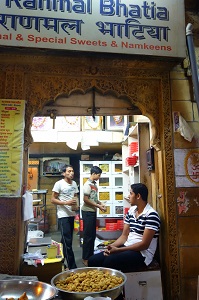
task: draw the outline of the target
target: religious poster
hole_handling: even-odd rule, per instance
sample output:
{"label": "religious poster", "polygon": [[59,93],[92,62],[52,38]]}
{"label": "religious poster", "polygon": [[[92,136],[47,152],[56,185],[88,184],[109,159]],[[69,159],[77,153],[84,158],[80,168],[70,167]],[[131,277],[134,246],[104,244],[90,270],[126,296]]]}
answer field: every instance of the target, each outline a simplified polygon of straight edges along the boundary
{"label": "religious poster", "polygon": [[21,196],[22,180],[23,158],[24,129],[25,124],[24,120],[25,108],[25,101],[23,100],[1,99],[0,102],[0,164],[0,197],[17,197]]}
{"label": "religious poster", "polygon": [[111,130],[122,131],[126,128],[127,124],[127,116],[120,115],[116,115],[114,116],[107,116],[106,119],[106,124],[107,130]]}
{"label": "religious poster", "polygon": [[176,187],[194,187],[199,186],[199,150],[197,149],[175,149],[174,154],[175,169],[176,181]]}

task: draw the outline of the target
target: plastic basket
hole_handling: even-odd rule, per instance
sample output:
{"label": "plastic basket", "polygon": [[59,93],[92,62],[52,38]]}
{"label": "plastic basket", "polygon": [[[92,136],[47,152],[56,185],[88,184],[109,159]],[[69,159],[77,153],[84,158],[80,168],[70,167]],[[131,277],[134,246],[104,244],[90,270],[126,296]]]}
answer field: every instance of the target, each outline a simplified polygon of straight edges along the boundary
{"label": "plastic basket", "polygon": [[138,142],[132,142],[129,146],[129,156],[132,156],[132,154],[138,152]]}
{"label": "plastic basket", "polygon": [[106,223],[106,230],[117,230],[118,228],[117,223]]}
{"label": "plastic basket", "polygon": [[124,221],[122,220],[117,220],[117,228],[118,230],[122,230],[124,226]]}
{"label": "plastic basket", "polygon": [[137,156],[133,156],[131,157],[127,157],[126,160],[126,166],[132,166],[136,165],[137,161],[138,161],[138,157]]}

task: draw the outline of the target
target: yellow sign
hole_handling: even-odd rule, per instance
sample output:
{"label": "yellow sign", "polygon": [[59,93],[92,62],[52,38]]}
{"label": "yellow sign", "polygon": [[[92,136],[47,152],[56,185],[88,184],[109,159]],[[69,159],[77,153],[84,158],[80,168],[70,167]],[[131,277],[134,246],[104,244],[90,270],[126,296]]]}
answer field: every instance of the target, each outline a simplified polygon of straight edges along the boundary
{"label": "yellow sign", "polygon": [[22,177],[23,159],[24,126],[25,101],[23,100],[1,99],[0,102],[0,164],[0,197],[16,197],[21,196]]}

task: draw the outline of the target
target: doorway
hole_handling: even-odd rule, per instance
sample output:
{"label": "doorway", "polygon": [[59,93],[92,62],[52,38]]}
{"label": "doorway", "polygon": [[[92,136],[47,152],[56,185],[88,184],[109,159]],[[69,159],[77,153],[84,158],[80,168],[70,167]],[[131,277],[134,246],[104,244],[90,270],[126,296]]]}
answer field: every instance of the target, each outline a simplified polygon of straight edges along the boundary
{"label": "doorway", "polygon": [[[87,159],[95,161],[112,160],[116,159],[115,154],[122,160],[123,168],[127,169],[126,166],[126,157],[135,153],[129,154],[128,147],[122,145],[129,142],[128,134],[130,129],[138,123],[146,123],[150,124],[150,120],[146,117],[140,114],[140,110],[131,104],[129,100],[124,98],[119,99],[111,94],[103,95],[95,91],[95,99],[93,99],[93,91],[84,94],[80,93],[73,93],[68,97],[58,96],[55,101],[48,101],[46,104],[35,116],[39,121],[35,120],[35,132],[32,131],[34,142],[29,149],[29,159],[39,158],[40,162],[40,172],[39,189],[48,189],[50,198],[52,188],[54,184],[61,176],[53,176],[44,174],[43,169],[44,161],[51,158],[62,160],[70,158],[70,162],[73,166],[75,170],[75,181],[80,185],[80,178],[79,161]],[[144,133],[143,142],[144,146],[140,147],[142,155],[142,167],[143,171],[139,172],[140,167],[137,163],[136,176],[136,182],[140,181],[139,173],[143,174],[141,178],[142,182],[148,185],[149,191],[149,202],[151,202],[152,196],[152,187],[157,186],[151,183],[151,177],[147,169],[146,162],[146,150],[150,147],[151,133],[151,128]],[[129,167],[128,176],[126,176],[126,169],[124,172],[125,190],[124,195],[128,196],[130,185],[133,181],[129,174],[133,175],[134,169]],[[48,218],[52,231],[57,228],[57,222],[53,216],[57,215],[50,205],[47,201],[47,208],[50,214]],[[89,144],[82,144],[82,138],[79,138],[75,146],[75,141],[79,133],[86,134],[86,141],[91,142],[91,136],[98,144],[98,146],[93,146]],[[74,131],[64,130],[64,126],[75,127]],[[94,117],[91,115],[93,108],[93,104],[96,114]],[[128,115],[119,115],[120,111],[128,113]],[[141,138],[139,137],[140,131],[139,127],[139,134],[137,130],[137,138],[141,142]],[[101,111],[105,112],[103,116],[99,116]],[[136,113],[135,115],[129,115],[132,111]],[[120,120],[124,126],[120,128]],[[82,113],[77,116],[73,113]],[[82,115],[84,111],[88,115]],[[119,114],[115,116],[113,112]],[[85,150],[84,146],[89,146]],[[42,141],[42,135],[45,140]]]}

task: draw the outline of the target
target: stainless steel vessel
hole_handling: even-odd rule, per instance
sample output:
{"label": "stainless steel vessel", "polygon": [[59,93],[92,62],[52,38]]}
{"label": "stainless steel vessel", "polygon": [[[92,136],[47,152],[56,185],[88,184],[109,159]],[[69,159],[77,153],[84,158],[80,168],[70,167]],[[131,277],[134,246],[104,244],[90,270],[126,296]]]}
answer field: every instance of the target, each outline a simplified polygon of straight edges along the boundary
{"label": "stainless steel vessel", "polygon": [[57,292],[57,289],[49,284],[42,282],[38,281],[34,281],[22,280],[13,279],[11,280],[0,280],[0,298],[1,300],[5,300],[7,298],[13,298],[17,300],[25,291],[27,295],[27,296],[29,300],[48,300],[52,299],[56,296]]}
{"label": "stainless steel vessel", "polygon": [[58,288],[57,289],[60,293],[62,299],[73,300],[82,300],[87,297],[90,296],[95,298],[96,297],[110,297],[112,300],[117,298],[119,296],[123,289],[123,287],[127,279],[126,275],[123,273],[117,270],[108,268],[98,267],[87,267],[83,268],[79,268],[63,272],[60,273],[54,276],[51,281],[51,285],[56,288],[56,282],[59,280],[64,280],[68,277],[69,277],[72,272],[75,273],[80,273],[87,272],[93,270],[97,270],[102,271],[111,275],[114,275],[122,278],[123,280],[122,284],[114,288],[97,292],[71,292]]}

